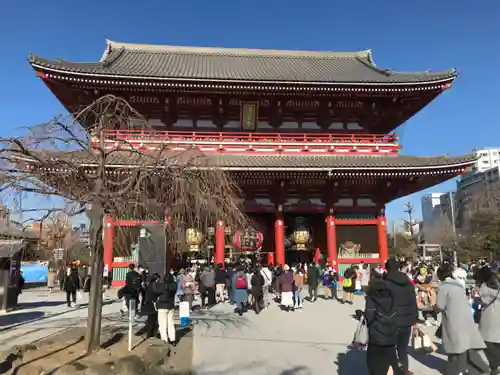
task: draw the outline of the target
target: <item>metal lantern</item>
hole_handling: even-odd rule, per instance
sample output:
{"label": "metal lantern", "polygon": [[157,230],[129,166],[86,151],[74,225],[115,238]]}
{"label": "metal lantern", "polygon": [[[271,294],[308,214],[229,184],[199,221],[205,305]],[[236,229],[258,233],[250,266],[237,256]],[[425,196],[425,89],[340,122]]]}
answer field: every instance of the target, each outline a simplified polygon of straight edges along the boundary
{"label": "metal lantern", "polygon": [[260,250],[262,246],[263,240],[263,233],[259,232],[255,230],[237,230],[233,237],[233,246],[240,250],[245,254],[249,254]]}
{"label": "metal lantern", "polygon": [[196,252],[200,251],[200,245],[203,239],[203,235],[201,231],[197,229],[193,228],[189,228],[186,232],[186,240],[189,247],[189,251],[192,252]]}
{"label": "metal lantern", "polygon": [[295,230],[293,234],[293,241],[294,239],[296,249],[299,250],[304,251],[302,250],[307,250],[307,246],[305,246],[309,243],[310,239],[310,235],[309,231],[304,229],[305,230]]}

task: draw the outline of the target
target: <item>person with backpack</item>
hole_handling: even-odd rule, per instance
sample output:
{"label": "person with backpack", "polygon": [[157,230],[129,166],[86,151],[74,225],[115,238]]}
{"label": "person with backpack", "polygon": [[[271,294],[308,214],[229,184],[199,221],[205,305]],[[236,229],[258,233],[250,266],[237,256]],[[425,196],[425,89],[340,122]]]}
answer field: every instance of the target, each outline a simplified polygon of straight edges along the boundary
{"label": "person with backpack", "polygon": [[232,284],[232,289],[233,287],[232,294],[233,300],[236,305],[236,309],[235,310],[240,316],[247,311],[248,287],[245,272],[240,266],[236,271],[233,277]]}
{"label": "person with backpack", "polygon": [[394,298],[389,287],[381,275],[374,275],[367,291],[364,316],[360,319],[364,319],[368,329],[368,339],[366,360],[368,369],[370,375],[386,375],[390,368],[396,373],[399,369],[396,347],[397,343],[397,330],[398,328],[396,324],[397,308]]}
{"label": "person with backpack", "polygon": [[173,271],[166,274],[162,282],[158,286],[158,293],[159,295],[156,302],[156,306],[158,317],[158,323],[160,338],[164,341],[174,346],[176,345],[176,334],[174,322],[174,316],[175,300],[177,289],[177,285],[176,278]]}
{"label": "person with backpack", "polygon": [[352,305],[353,303],[353,298],[355,290],[355,286],[356,274],[353,268],[351,267],[350,267],[345,270],[343,277],[344,276],[342,283],[343,295],[342,303],[348,303]]}
{"label": "person with backpack", "polygon": [[338,299],[337,292],[337,274],[333,271],[332,267],[327,268],[323,276],[323,282],[324,290],[323,294],[325,299],[333,299],[337,300]]}

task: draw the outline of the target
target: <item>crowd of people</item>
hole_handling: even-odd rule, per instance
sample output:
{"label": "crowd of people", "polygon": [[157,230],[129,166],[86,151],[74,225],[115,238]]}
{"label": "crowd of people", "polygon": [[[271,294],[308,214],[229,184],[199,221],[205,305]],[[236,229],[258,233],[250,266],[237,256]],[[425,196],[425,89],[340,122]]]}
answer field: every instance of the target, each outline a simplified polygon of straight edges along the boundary
{"label": "crowd of people", "polygon": [[[177,342],[174,320],[174,310],[180,301],[188,302],[191,311],[196,308],[207,309],[219,303],[233,304],[235,313],[242,315],[251,310],[258,314],[275,302],[285,312],[302,311],[305,299],[314,304],[320,291],[323,298],[337,301],[343,304],[352,304],[355,294],[363,294],[367,302],[364,309],[355,314],[366,323],[368,334],[366,349],[367,366],[371,375],[386,375],[390,369],[396,373],[409,374],[408,345],[417,326],[422,320],[427,326],[437,326],[436,335],[442,339],[442,349],[448,357],[445,375],[456,375],[470,373],[500,375],[500,279],[497,265],[478,262],[458,267],[447,261],[429,264],[389,259],[384,267],[371,268],[367,263],[347,268],[340,275],[335,264],[323,266],[313,263],[305,263],[273,267],[244,261],[223,266],[194,264],[184,269],[172,270],[165,275],[151,274],[143,267],[130,264],[126,279],[126,285],[117,294],[123,300],[122,313],[126,313],[133,300],[135,313],[146,316],[146,322],[137,335],[156,336],[175,346]],[[66,291],[68,306],[76,302],[76,293],[85,287],[76,269],[70,268],[62,277],[61,287]],[[483,361],[480,351],[484,351],[488,364]],[[194,306],[195,296],[199,296],[199,305]]]}
{"label": "crowd of people", "polygon": [[[445,261],[440,264],[421,264],[412,265],[408,262],[399,262],[394,259],[389,259],[384,270],[378,269],[372,271],[366,294],[366,305],[363,314],[368,329],[367,364],[371,375],[386,375],[391,368],[395,373],[410,374],[408,366],[408,344],[419,320],[419,310],[423,313],[424,320],[428,320],[426,313],[430,313],[434,325],[438,326],[436,336],[442,339],[442,348],[447,357],[445,375],[474,374],[500,374],[500,299],[500,280],[497,267],[493,265],[481,264],[470,267],[455,267],[452,262]],[[488,363],[483,361],[479,351],[484,351]],[[437,321],[440,314],[440,325]]]}

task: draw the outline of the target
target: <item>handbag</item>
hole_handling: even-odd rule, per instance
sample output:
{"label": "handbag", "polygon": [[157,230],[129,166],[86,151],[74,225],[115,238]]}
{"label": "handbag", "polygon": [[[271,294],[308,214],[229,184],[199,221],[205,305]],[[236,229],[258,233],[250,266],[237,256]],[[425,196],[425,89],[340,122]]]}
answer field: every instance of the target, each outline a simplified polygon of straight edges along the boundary
{"label": "handbag", "polygon": [[353,344],[357,346],[364,347],[368,344],[368,329],[366,321],[367,320],[363,317],[359,322],[354,335]]}
{"label": "handbag", "polygon": [[492,305],[498,298],[500,294],[500,289],[499,289],[496,295],[492,301],[491,301],[483,307],[481,307],[475,310],[474,315],[474,322],[477,324],[479,324],[481,320],[482,316],[482,312]]}
{"label": "handbag", "polygon": [[432,342],[431,338],[420,329],[416,327],[413,331],[412,344],[413,350],[419,353],[423,353],[427,354],[435,352],[437,349],[436,345]]}

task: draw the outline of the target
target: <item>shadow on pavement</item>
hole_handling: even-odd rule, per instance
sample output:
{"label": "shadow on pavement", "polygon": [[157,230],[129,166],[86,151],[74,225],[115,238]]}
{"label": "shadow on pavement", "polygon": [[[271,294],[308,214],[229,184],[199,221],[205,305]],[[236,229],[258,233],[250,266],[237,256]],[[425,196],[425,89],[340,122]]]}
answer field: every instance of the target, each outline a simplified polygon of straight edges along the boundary
{"label": "shadow on pavement", "polygon": [[[0,328],[0,332],[12,329],[20,326],[24,324],[42,321],[46,319],[52,318],[66,314],[77,310],[81,310],[87,308],[87,304],[82,304],[77,307],[65,310],[57,313],[51,314],[46,314],[42,311],[22,312],[19,313],[15,312],[4,315],[0,315]],[[16,320],[15,316],[25,314],[30,317],[23,320]],[[114,299],[109,301],[103,301],[103,306],[114,303]],[[65,302],[62,303],[65,304]]]}
{"label": "shadow on pavement", "polygon": [[340,375],[347,375],[360,374],[367,373],[366,364],[366,352],[363,350],[359,350],[349,346],[345,353],[339,353],[335,362],[338,368],[337,373]]}
{"label": "shadow on pavement", "polygon": [[19,303],[18,309],[30,309],[35,308],[50,307],[54,307],[64,305],[67,303],[64,301],[37,301],[35,302],[25,302]]}
{"label": "shadow on pavement", "polygon": [[39,319],[43,317],[46,313],[39,311],[33,311],[29,312],[24,312],[12,313],[5,315],[0,315],[0,327],[22,324],[31,321]]}

